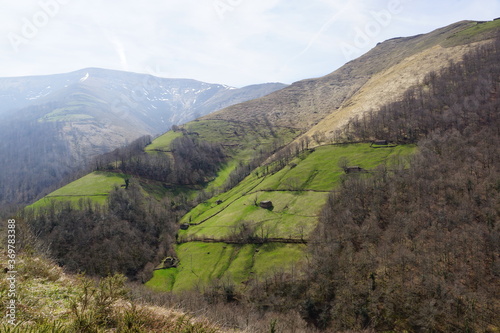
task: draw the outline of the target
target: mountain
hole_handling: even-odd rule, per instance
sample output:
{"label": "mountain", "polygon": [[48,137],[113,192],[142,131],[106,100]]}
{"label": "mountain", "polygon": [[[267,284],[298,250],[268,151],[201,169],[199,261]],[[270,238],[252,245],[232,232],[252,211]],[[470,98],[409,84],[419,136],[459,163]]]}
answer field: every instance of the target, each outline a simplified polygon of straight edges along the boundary
{"label": "mountain", "polygon": [[351,117],[376,108],[389,101],[400,98],[408,86],[416,84],[428,73],[440,69],[449,61],[457,61],[468,51],[482,42],[490,40],[495,34],[499,25],[498,21],[488,22],[462,21],[426,34],[403,38],[396,38],[380,43],[373,49],[362,56],[346,64],[334,72],[323,77],[299,81],[286,88],[256,100],[232,106],[204,117],[202,119],[230,120],[236,118],[240,121],[261,123],[265,121],[277,126],[286,126],[307,131],[310,138],[313,134],[324,134],[331,138],[335,129],[340,128]]}
{"label": "mountain", "polygon": [[[218,302],[235,306],[242,302],[240,310],[287,312],[292,319],[324,329],[392,331],[496,331],[500,326],[498,295],[499,189],[498,184],[498,86],[500,43],[500,20],[488,22],[462,21],[424,35],[386,40],[364,55],[325,77],[300,81],[274,93],[206,115],[172,130],[154,140],[120,150],[99,159],[94,172],[44,197],[24,213],[36,234],[51,244],[59,263],[76,272],[84,268],[95,274],[106,275],[113,269],[145,283],[154,290],[178,292],[195,289],[211,304]],[[85,256],[78,252],[85,245]]]}
{"label": "mountain", "polygon": [[[71,135],[76,139],[70,144],[84,146],[79,149],[89,152],[77,154],[74,150],[75,158],[80,160],[99,153],[142,135],[157,135],[169,130],[171,126],[181,124],[232,104],[259,97],[286,86],[278,83],[249,86],[239,89],[218,84],[212,84],[186,79],[165,79],[148,75],[90,68],[66,74],[46,76],[17,78],[0,78],[0,115],[5,118],[35,120],[39,122],[53,122],[71,124],[71,130],[66,126],[62,134],[70,141],[69,132],[79,132]],[[103,137],[109,143],[107,148],[102,146]],[[88,132],[90,128],[98,132]]]}
{"label": "mountain", "polygon": [[[238,89],[220,84],[212,84],[186,79],[167,79],[146,75],[93,68],[89,68],[66,74],[0,79],[0,139],[0,152],[3,157],[1,178],[11,180],[3,183],[4,191],[0,191],[0,202],[29,202],[45,187],[92,157],[112,150],[145,135],[155,136],[170,129],[172,125],[178,125],[232,104],[263,96],[286,86],[278,83],[255,85]],[[25,194],[21,195],[11,192],[20,187],[24,187]],[[29,184],[14,183],[14,179],[27,180]],[[28,161],[31,165],[15,166],[21,161]],[[43,185],[37,186],[35,180],[41,176]],[[40,174],[33,178],[33,171]]]}

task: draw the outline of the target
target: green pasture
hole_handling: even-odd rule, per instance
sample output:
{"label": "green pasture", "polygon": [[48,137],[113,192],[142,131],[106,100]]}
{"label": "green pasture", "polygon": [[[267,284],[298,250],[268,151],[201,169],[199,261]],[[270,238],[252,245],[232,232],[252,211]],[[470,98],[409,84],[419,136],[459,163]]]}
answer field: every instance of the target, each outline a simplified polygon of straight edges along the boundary
{"label": "green pasture", "polygon": [[104,204],[106,201],[108,194],[113,190],[115,186],[120,186],[125,184],[125,175],[116,173],[106,172],[93,172],[53,192],[31,205],[30,208],[40,208],[48,204],[52,201],[68,201],[76,203],[81,199],[88,198],[97,203]]}
{"label": "green pasture", "polygon": [[304,260],[303,255],[306,245],[296,244],[284,244],[278,243],[259,245],[235,245],[220,243],[211,243],[191,242],[176,246],[177,254],[181,264],[176,268],[163,269],[154,271],[154,277],[145,284],[155,290],[173,291],[175,292],[205,287],[214,279],[227,279],[239,285],[252,278],[259,279],[265,278],[278,271],[288,271],[293,267],[299,264]]}
{"label": "green pasture", "polygon": [[171,147],[170,146],[173,140],[174,140],[179,137],[182,137],[182,132],[179,132],[169,131],[164,134],[160,136],[153,140],[151,144],[144,148],[146,152],[157,151],[170,151]]}
{"label": "green pasture", "polygon": [[[361,175],[365,177],[379,165],[385,163],[389,166],[414,152],[415,146],[401,146],[378,148],[373,148],[368,144],[351,144],[349,145],[332,145],[319,147],[312,151],[305,152],[291,162],[284,168],[272,174],[264,174],[265,167],[259,168],[238,185],[229,191],[221,194],[197,206],[182,218],[181,222],[194,224],[186,231],[180,231],[180,237],[210,238],[221,239],[236,233],[243,222],[254,228],[256,232],[274,238],[306,238],[316,225],[318,215],[327,198],[329,192],[334,189],[342,178],[347,176],[339,164],[342,158],[347,159],[350,166],[361,166],[366,172]],[[262,201],[273,201],[273,210],[263,209],[257,205]]]}
{"label": "green pasture", "polygon": [[471,22],[469,27],[458,32],[448,38],[442,45],[446,47],[461,45],[481,40],[485,38],[494,38],[494,31],[500,29],[500,20],[493,20],[495,21],[481,22]]}

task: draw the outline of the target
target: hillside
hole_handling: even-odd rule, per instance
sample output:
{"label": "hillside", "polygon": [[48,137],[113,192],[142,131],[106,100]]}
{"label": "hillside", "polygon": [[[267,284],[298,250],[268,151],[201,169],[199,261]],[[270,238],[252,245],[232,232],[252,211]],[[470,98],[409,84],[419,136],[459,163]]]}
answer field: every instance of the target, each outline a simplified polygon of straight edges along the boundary
{"label": "hillside", "polygon": [[178,125],[232,104],[263,96],[286,86],[278,83],[273,83],[244,87],[239,89],[219,84],[212,84],[186,79],[169,79],[139,74],[93,68],[89,68],[70,73],[46,76],[11,78],[0,78],[0,153],[3,157],[0,163],[0,204],[29,203],[50,186],[54,186],[64,177],[77,169],[81,169],[91,158],[127,144],[144,135],[155,136],[169,130],[172,125]]}
{"label": "hillside", "polygon": [[[321,146],[312,155],[318,156],[318,162],[313,163],[306,152],[271,176],[261,169],[256,169],[251,175],[228,192],[215,196],[192,210],[182,218],[181,222],[191,225],[187,231],[180,231],[179,236],[183,244],[178,246],[177,250],[181,264],[194,252],[200,260],[195,274],[191,264],[172,269],[173,273],[155,272],[155,278],[148,283],[156,288],[181,289],[188,285],[211,280],[206,276],[202,279],[199,272],[205,272],[212,278],[222,278],[228,274],[239,276],[253,276],[247,272],[259,271],[259,265],[245,267],[247,273],[235,272],[231,267],[233,260],[241,261],[238,252],[248,253],[248,248],[243,247],[234,252],[221,251],[227,242],[244,243],[249,238],[250,242],[265,243],[264,239],[285,242],[296,241],[306,243],[318,220],[319,211],[324,204],[328,193],[335,188],[337,180],[342,171],[337,164],[340,157],[351,159],[349,154],[329,150],[328,146]],[[296,141],[308,144],[307,136],[316,138],[314,145],[326,140],[330,141],[339,129],[354,117],[362,117],[364,112],[375,110],[388,102],[402,98],[408,88],[422,81],[429,72],[440,69],[451,61],[458,61],[470,50],[490,41],[492,29],[498,28],[498,23],[461,22],[425,35],[391,40],[381,44],[364,56],[346,65],[334,73],[319,79],[303,81],[260,99],[231,107],[202,118],[201,122],[215,121],[224,122],[234,117],[243,123],[286,125],[297,128],[309,128],[307,134]],[[305,107],[313,94],[326,94],[327,88],[332,95],[327,98],[321,98],[323,110],[339,109],[329,114],[315,126],[310,127],[318,113],[314,111],[305,124],[301,115],[311,115],[311,108]],[[354,150],[363,158],[351,160],[353,164],[374,169],[378,164],[386,164],[389,160],[377,158],[377,154],[359,147]],[[348,93],[325,87],[328,82],[342,83],[353,86],[369,77],[350,99]],[[185,241],[200,241],[219,242],[219,246],[212,244],[207,256],[193,248],[187,252]],[[276,250],[274,254],[284,259],[282,268],[299,262],[300,254],[291,256]],[[274,206],[272,211],[257,207],[260,201],[271,201]],[[285,100],[290,102],[283,113],[273,112]],[[470,36],[470,30],[488,31],[484,34]],[[345,103],[335,104],[334,97],[347,99]],[[280,265],[273,261],[273,269],[280,269]],[[182,284],[175,284],[177,273]],[[213,255],[222,257],[213,262]],[[460,36],[468,36],[466,43]],[[352,80],[351,75],[360,81]],[[308,168],[301,167],[306,163]]]}
{"label": "hillside", "polygon": [[[262,279],[282,270],[287,271],[295,266],[300,267],[303,263],[304,251],[311,235],[316,227],[319,215],[331,191],[337,188],[347,175],[340,165],[339,161],[347,160],[354,165],[362,167],[366,176],[381,164],[390,165],[405,158],[415,150],[412,146],[401,146],[374,148],[367,144],[324,146],[304,151],[298,156],[291,159],[284,168],[269,171],[274,165],[259,168],[229,191],[213,197],[190,211],[179,222],[189,224],[188,230],[179,232],[176,250],[180,265],[172,269],[162,269],[155,271],[153,279],[146,284],[156,289],[180,291],[203,285],[214,279],[234,279],[235,283],[247,282],[248,278]],[[273,207],[261,208],[260,203],[270,201]]]}
{"label": "hillside", "polygon": [[[500,27],[500,20],[490,22],[475,22],[465,21],[435,31],[429,34],[406,38],[396,39],[384,42],[380,45],[390,50],[389,62],[392,66],[381,66],[373,71],[373,75],[355,92],[348,102],[338,106],[338,110],[330,114],[305,134],[308,136],[321,137],[325,140],[335,138],[335,130],[346,125],[349,119],[356,117],[363,118],[368,111],[377,110],[386,103],[402,99],[407,88],[421,83],[426,75],[431,72],[440,70],[446,62],[459,62],[465,54],[476,48],[489,42]],[[366,62],[373,63],[372,57],[376,59],[380,51],[375,48],[366,55],[366,59],[357,59]],[[406,45],[402,51],[398,46],[403,43]]]}
{"label": "hillside", "polygon": [[[347,64],[335,72],[322,78],[302,81],[262,98],[230,107],[182,126],[159,137],[146,147],[139,164],[131,157],[143,149],[138,146],[136,153],[123,152],[108,156],[100,164],[104,165],[114,160],[114,168],[137,179],[140,186],[156,198],[165,197],[177,202],[177,195],[183,193],[182,201],[210,199],[187,214],[181,221],[193,224],[203,223],[180,235],[193,238],[199,237],[214,238],[228,235],[228,231],[242,220],[259,226],[272,238],[297,238],[301,229],[300,238],[307,237],[317,221],[318,212],[324,202],[327,193],[333,189],[341,171],[335,163],[320,165],[331,158],[335,161],[339,156],[328,157],[328,146],[321,147],[308,158],[309,169],[295,166],[305,164],[291,161],[299,150],[304,158],[309,148],[323,141],[341,128],[341,124],[358,115],[357,110],[369,111],[375,108],[362,101],[369,100],[381,104],[400,95],[432,70],[444,66],[464,53],[481,45],[477,41],[488,40],[498,26],[497,21],[486,23],[464,21],[425,35],[390,40],[380,44],[365,55]],[[211,167],[218,172],[208,177],[198,177],[204,172],[199,168],[190,175],[180,164],[186,157],[181,153],[190,141],[220,146],[226,156],[223,161]],[[70,199],[75,203],[84,197],[103,204],[115,185],[121,186],[119,178],[115,183],[104,181],[105,176],[100,182],[107,185],[107,191],[96,187],[87,192],[89,186],[72,184],[51,194],[33,207],[38,207],[53,200]],[[252,211],[249,202],[259,202],[273,199],[278,210],[266,213],[260,210]],[[363,162],[363,158],[368,159],[367,168],[374,168],[381,163],[387,163],[386,158],[367,156],[378,150],[367,149],[362,159],[354,159],[354,163]],[[145,168],[154,168],[154,165],[170,165],[163,172],[166,176],[145,172]],[[275,162],[265,167],[266,171],[255,169],[273,154]],[[410,76],[413,80],[394,81],[394,75]],[[323,124],[329,128],[328,134],[316,135]],[[339,119],[341,114],[346,114],[341,123],[331,123],[332,119]],[[278,151],[295,139],[295,146]],[[306,135],[299,139],[301,133],[313,133],[314,141]],[[211,233],[206,230],[226,230],[221,234]],[[84,185],[88,181],[83,178],[75,183]],[[314,156],[323,156],[313,164]],[[126,169],[124,163],[137,166]],[[94,174],[95,179],[102,179],[102,175]],[[278,229],[271,227],[272,223],[279,225]],[[280,198],[274,197],[273,191],[279,194]],[[179,143],[184,137],[189,142]],[[272,229],[281,230],[273,235]],[[172,147],[173,142],[179,142],[176,147]],[[224,203],[213,206],[219,200]],[[279,178],[281,174],[287,175],[283,179]],[[284,112],[275,112],[284,107]],[[244,183],[239,183],[249,174]],[[388,81],[397,82],[391,86]],[[231,193],[251,193],[235,195]]]}
{"label": "hillside", "polygon": [[[20,255],[17,260],[17,266],[22,275],[17,275],[16,286],[17,295],[16,300],[20,301],[17,306],[14,319],[4,316],[0,325],[0,331],[5,333],[44,332],[60,333],[75,332],[100,332],[109,331],[146,333],[157,332],[204,332],[208,333],[225,332],[217,325],[201,317],[196,317],[182,312],[177,309],[157,306],[145,303],[133,298],[123,276],[116,275],[97,281],[81,276],[74,276],[64,273],[61,268],[46,258],[39,255]],[[8,296],[9,285],[7,278],[0,281],[1,298],[0,308],[4,314],[11,311],[6,306],[12,298]]]}
{"label": "hillside", "polygon": [[[103,275],[118,271],[156,290],[179,293],[196,290],[204,299],[199,308],[211,308],[212,304],[237,308],[230,322],[241,328],[242,312],[283,314],[319,329],[342,331],[497,331],[500,326],[498,295],[499,267],[498,154],[498,89],[500,42],[497,38],[500,22],[458,22],[425,35],[389,40],[326,77],[302,81],[260,99],[233,106],[175,128],[151,142],[142,141],[96,159],[95,172],[51,194],[21,215],[41,239],[52,243],[52,249],[60,264],[71,270]],[[65,197],[79,199],[68,203],[60,202]]]}
{"label": "hillside", "polygon": [[491,22],[462,21],[426,34],[410,37],[392,39],[381,43],[364,55],[346,64],[334,72],[323,77],[299,81],[286,88],[259,99],[236,105],[211,114],[201,119],[237,119],[241,121],[259,123],[268,122],[274,125],[292,127],[307,131],[307,136],[311,137],[315,134],[330,139],[336,129],[341,127],[349,119],[364,112],[400,98],[407,88],[418,83],[428,73],[439,69],[450,61],[457,61],[470,49],[479,46],[475,44],[491,40],[500,26],[499,20]]}

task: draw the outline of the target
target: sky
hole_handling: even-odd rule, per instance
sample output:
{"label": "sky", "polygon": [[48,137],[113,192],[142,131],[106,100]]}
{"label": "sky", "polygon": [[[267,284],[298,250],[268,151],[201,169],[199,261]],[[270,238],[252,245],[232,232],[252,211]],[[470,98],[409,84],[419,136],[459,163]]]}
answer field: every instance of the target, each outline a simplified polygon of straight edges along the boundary
{"label": "sky", "polygon": [[89,67],[95,67],[143,73],[170,78],[190,78],[206,82],[225,84],[237,87],[267,82],[280,82],[289,84],[299,80],[322,76],[332,72],[347,62],[367,52],[378,43],[391,38],[418,35],[463,20],[491,20],[500,16],[500,0],[256,0],[21,0],[0,0],[0,77],[6,77],[65,73]]}

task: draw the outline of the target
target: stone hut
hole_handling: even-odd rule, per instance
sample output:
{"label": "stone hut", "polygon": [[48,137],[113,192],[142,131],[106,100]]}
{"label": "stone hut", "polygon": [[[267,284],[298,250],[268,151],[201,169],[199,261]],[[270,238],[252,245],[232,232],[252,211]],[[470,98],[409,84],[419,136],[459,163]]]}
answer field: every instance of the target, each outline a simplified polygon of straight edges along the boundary
{"label": "stone hut", "polygon": [[273,207],[273,203],[270,201],[261,201],[259,205],[261,208],[268,209],[272,209]]}
{"label": "stone hut", "polygon": [[347,167],[345,170],[345,171],[347,174],[354,173],[359,173],[364,172],[364,169],[358,166],[350,166],[352,167]]}
{"label": "stone hut", "polygon": [[180,229],[183,230],[187,230],[189,228],[189,224],[188,223],[184,223],[180,225]]}
{"label": "stone hut", "polygon": [[176,258],[172,257],[168,257],[164,259],[163,264],[163,268],[168,268],[177,267],[179,260]]}
{"label": "stone hut", "polygon": [[388,140],[376,140],[372,142],[372,145],[385,145],[385,146],[389,144]]}

